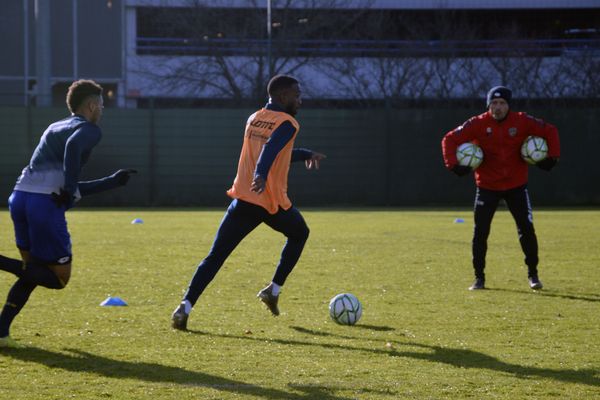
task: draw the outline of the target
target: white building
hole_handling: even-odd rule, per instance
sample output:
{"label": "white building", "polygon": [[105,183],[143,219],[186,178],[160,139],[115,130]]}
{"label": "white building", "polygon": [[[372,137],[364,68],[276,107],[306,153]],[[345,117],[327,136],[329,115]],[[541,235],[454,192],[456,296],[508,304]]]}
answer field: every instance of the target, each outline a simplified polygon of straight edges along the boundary
{"label": "white building", "polygon": [[[169,104],[187,104],[188,99],[237,100],[263,97],[265,80],[274,73],[291,73],[301,78],[307,98],[331,99],[477,97],[490,85],[500,83],[519,87],[532,97],[587,97],[600,92],[587,78],[597,65],[600,46],[600,2],[596,0],[480,1],[456,0],[350,0],[295,1],[291,9],[281,9],[277,0],[94,0],[12,0],[0,8],[0,33],[14,39],[2,42],[6,56],[0,66],[0,104],[34,104],[62,103],[66,87],[71,81],[82,77],[96,79],[108,89],[108,105],[134,107],[147,104],[149,99]],[[43,6],[35,13],[36,3]]]}

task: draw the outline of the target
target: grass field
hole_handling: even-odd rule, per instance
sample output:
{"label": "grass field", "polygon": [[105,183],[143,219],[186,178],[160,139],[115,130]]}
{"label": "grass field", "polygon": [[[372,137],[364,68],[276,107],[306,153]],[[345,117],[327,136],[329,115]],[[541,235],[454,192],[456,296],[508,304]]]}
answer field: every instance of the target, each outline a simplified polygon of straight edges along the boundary
{"label": "grass field", "polygon": [[[69,286],[61,292],[38,288],[10,332],[26,349],[0,350],[0,399],[308,399],[331,400],[362,399],[600,399],[600,241],[600,211],[537,211],[535,215],[540,248],[540,276],[546,287],[537,293],[529,289],[514,224],[506,210],[497,211],[489,243],[486,291],[471,292],[466,289],[473,280],[470,262],[471,214],[469,210],[441,211],[303,211],[312,233],[302,258],[285,286],[280,299],[281,316],[274,319],[256,298],[256,292],[270,281],[284,238],[261,226],[239,246],[196,305],[189,322],[189,333],[170,329],[170,317],[198,263],[207,253],[223,211],[81,211],[69,213],[69,226],[73,236],[74,270]],[[357,327],[338,326],[328,318],[328,300],[339,292],[352,292],[363,302],[364,314]],[[9,214],[0,213],[0,254],[17,257]],[[126,307],[99,307],[99,303],[109,295],[121,297],[130,304]],[[0,297],[2,301],[15,278],[0,270]],[[143,218],[144,225],[129,224],[135,218]],[[455,218],[465,218],[465,223],[454,223]]]}

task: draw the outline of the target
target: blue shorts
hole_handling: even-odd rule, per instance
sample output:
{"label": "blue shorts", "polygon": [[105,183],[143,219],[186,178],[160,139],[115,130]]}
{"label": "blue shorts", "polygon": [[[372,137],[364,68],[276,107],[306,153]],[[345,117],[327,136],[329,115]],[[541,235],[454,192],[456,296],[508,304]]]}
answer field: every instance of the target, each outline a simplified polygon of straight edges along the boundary
{"label": "blue shorts", "polygon": [[49,194],[32,193],[20,191],[14,191],[9,198],[9,207],[15,230],[16,244],[18,248],[29,252],[33,259],[49,264],[65,264],[70,262],[72,257],[70,236],[67,227],[64,207],[58,207]]}

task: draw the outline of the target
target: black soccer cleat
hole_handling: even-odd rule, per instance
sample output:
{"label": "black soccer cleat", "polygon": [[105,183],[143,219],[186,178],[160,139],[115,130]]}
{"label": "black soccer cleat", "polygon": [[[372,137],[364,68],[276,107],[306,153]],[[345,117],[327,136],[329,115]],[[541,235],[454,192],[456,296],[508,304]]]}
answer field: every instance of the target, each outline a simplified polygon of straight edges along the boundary
{"label": "black soccer cleat", "polygon": [[269,309],[274,316],[278,316],[280,313],[278,307],[278,296],[273,295],[271,287],[267,285],[267,287],[258,292],[257,296]]}
{"label": "black soccer cleat", "polygon": [[543,288],[543,284],[542,283],[537,276],[533,276],[528,278],[530,288],[534,290],[538,290]]}
{"label": "black soccer cleat", "polygon": [[172,321],[171,326],[175,329],[184,331],[187,330],[187,322],[189,314],[185,313],[185,306],[182,302],[174,311],[172,315]]}
{"label": "black soccer cleat", "polygon": [[469,288],[469,290],[473,291],[474,290],[480,290],[485,289],[485,280],[482,278],[476,278],[474,282]]}

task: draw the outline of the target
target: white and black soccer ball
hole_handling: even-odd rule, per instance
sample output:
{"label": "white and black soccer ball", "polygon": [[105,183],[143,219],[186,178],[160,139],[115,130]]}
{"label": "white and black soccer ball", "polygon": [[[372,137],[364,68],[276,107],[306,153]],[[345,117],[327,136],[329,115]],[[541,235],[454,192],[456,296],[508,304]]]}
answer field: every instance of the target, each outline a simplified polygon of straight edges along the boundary
{"label": "white and black soccer ball", "polygon": [[548,146],[546,141],[544,138],[536,136],[528,136],[523,143],[521,147],[521,156],[527,163],[532,165],[546,158],[548,154]]}
{"label": "white and black soccer ball", "polygon": [[357,323],[361,317],[362,313],[362,306],[357,297],[349,293],[341,293],[332,298],[329,304],[329,312],[332,319],[337,323],[343,325],[353,325]]}
{"label": "white and black soccer ball", "polygon": [[484,156],[483,149],[482,151],[481,147],[471,142],[467,142],[458,146],[456,154],[459,165],[471,167],[474,170],[480,166],[483,160]]}

